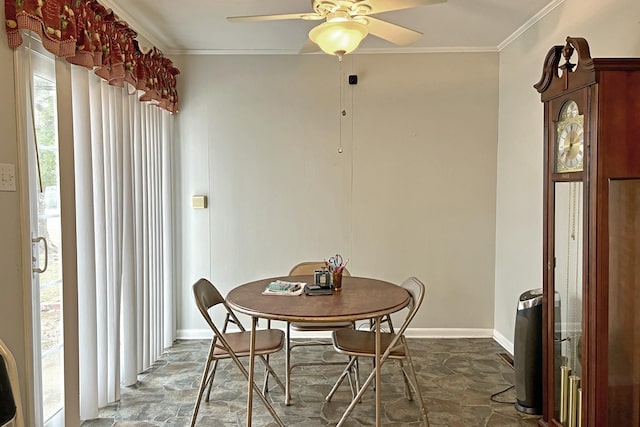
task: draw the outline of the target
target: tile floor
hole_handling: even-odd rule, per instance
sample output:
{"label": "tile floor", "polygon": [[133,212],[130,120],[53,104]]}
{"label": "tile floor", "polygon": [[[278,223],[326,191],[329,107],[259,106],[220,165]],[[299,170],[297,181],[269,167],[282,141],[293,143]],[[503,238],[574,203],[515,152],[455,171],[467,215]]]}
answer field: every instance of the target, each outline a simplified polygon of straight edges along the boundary
{"label": "tile floor", "polygon": [[[430,425],[434,427],[517,426],[536,426],[538,417],[519,413],[514,407],[515,393],[513,388],[495,398],[506,403],[493,402],[490,395],[508,388],[514,381],[514,369],[498,354],[505,351],[491,339],[410,339],[409,343],[424,399],[429,413]],[[82,427],[116,426],[121,427],[168,427],[189,425],[209,342],[198,340],[177,341],[153,367],[140,375],[137,385],[123,388],[120,401],[102,409],[97,419],[83,421]],[[307,427],[335,425],[349,402],[351,394],[346,382],[330,403],[323,400],[341,371],[339,366],[299,367],[292,374],[292,406],[284,406],[283,392],[274,386],[268,396],[286,426],[302,426]],[[209,402],[202,402],[197,426],[245,426],[246,381],[235,365],[230,361],[220,363]],[[383,366],[383,426],[424,426],[417,404],[405,398],[402,378],[397,362],[390,361]],[[371,388],[346,422],[347,426],[371,426],[375,419],[374,393]],[[296,348],[296,360],[303,358],[333,360],[342,357],[332,352],[330,346]],[[276,425],[258,398],[254,397],[253,426],[272,426]],[[284,371],[284,356],[281,352],[272,357],[272,364],[278,373]],[[368,363],[363,363],[361,377],[372,366]]]}

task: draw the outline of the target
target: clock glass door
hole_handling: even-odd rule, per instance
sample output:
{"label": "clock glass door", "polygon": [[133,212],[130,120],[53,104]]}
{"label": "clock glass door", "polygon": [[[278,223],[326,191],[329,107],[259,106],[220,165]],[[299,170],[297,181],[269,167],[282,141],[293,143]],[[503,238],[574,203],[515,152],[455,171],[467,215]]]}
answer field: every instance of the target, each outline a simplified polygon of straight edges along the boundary
{"label": "clock glass door", "polygon": [[561,173],[579,171],[583,170],[584,148],[584,116],[579,113],[577,102],[570,100],[563,105],[560,115],[560,119],[557,123],[556,133],[557,139],[556,152],[557,150],[556,165],[556,172]]}
{"label": "clock glass door", "polygon": [[582,294],[583,225],[583,182],[555,182],[554,252],[555,266],[553,278],[554,302],[554,368],[553,372],[555,389],[554,394],[554,418],[564,426],[577,427],[580,414],[582,366]]}

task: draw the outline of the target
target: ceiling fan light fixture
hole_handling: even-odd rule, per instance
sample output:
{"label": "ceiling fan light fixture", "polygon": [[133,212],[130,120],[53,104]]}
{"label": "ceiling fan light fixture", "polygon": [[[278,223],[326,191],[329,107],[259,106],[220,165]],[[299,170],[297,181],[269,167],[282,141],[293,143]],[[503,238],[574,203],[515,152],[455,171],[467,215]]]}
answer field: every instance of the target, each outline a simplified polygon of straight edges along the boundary
{"label": "ceiling fan light fixture", "polygon": [[368,32],[366,25],[353,20],[333,22],[328,21],[315,27],[309,32],[309,38],[321,48],[325,52],[331,55],[336,55],[341,61],[343,55],[350,53],[357,48],[362,40],[367,36]]}

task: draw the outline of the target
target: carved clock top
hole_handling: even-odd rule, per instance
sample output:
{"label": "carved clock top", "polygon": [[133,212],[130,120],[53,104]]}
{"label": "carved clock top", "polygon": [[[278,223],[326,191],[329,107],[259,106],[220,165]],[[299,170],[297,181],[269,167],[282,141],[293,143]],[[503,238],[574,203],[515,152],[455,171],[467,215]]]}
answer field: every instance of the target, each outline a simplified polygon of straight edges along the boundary
{"label": "carved clock top", "polygon": [[[595,83],[595,69],[593,60],[590,55],[590,50],[587,42],[584,38],[572,37],[567,37],[565,46],[558,45],[551,48],[548,53],[544,61],[542,77],[534,86],[541,95],[543,101],[560,96],[568,91],[574,90]],[[575,53],[577,57],[577,63],[570,62]]]}

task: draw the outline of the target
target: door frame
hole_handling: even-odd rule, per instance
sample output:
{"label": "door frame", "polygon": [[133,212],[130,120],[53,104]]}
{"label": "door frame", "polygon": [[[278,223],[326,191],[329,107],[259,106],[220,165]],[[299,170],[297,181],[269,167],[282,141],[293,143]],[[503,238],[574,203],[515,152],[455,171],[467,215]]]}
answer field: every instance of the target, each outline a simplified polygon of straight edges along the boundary
{"label": "door frame", "polygon": [[[71,78],[71,64],[60,58],[55,58],[57,101],[60,190],[61,237],[64,249],[62,261],[63,292],[64,376],[64,426],[78,427],[80,423],[79,408],[79,365],[78,320],[77,263],[75,206],[75,179],[74,168]],[[18,142],[18,166],[20,207],[21,217],[21,237],[22,279],[25,334],[26,376],[24,383],[27,396],[27,400],[23,406],[25,412],[25,425],[35,425],[38,420],[36,413],[36,400],[40,394],[35,388],[35,357],[33,347],[34,334],[33,313],[31,222],[31,206],[29,176],[29,157],[26,110],[28,94],[24,89],[31,75],[24,72],[29,69],[24,51],[28,47],[22,46],[14,51],[14,68],[17,136]],[[41,43],[31,33],[23,32],[25,43]]]}

